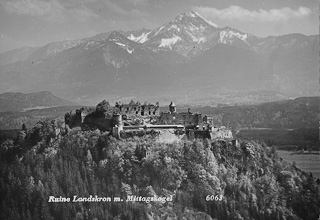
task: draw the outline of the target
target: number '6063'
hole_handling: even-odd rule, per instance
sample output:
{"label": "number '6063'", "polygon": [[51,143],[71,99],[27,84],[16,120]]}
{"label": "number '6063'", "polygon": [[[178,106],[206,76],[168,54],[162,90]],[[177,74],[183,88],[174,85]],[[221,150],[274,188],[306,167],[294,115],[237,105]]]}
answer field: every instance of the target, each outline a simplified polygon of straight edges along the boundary
{"label": "number '6063'", "polygon": [[207,195],[206,197],[206,201],[222,201],[223,196],[221,195]]}

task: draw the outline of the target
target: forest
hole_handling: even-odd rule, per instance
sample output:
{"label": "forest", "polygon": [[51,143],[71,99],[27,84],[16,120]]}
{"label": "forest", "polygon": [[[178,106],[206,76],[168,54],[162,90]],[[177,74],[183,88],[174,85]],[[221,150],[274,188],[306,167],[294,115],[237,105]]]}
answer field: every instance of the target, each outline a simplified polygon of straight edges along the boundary
{"label": "forest", "polygon": [[[271,220],[300,219],[318,219],[320,205],[319,186],[315,178],[280,158],[277,154],[275,146],[269,146],[262,141],[248,140],[240,140],[240,145],[231,145],[226,142],[203,139],[190,140],[168,143],[161,142],[155,136],[149,135],[116,139],[107,132],[84,130],[78,127],[57,134],[57,124],[53,121],[40,121],[31,130],[24,127],[19,132],[15,140],[6,140],[0,146],[0,203],[0,219],[9,220],[38,220],[42,219],[51,220],[117,219],[121,220],[144,219],[183,219],[187,220],[200,219],[252,219]],[[98,197],[123,198],[125,201],[97,202],[49,202],[50,196],[59,197]],[[127,196],[156,197],[173,197],[173,201],[162,202],[126,201]]]}

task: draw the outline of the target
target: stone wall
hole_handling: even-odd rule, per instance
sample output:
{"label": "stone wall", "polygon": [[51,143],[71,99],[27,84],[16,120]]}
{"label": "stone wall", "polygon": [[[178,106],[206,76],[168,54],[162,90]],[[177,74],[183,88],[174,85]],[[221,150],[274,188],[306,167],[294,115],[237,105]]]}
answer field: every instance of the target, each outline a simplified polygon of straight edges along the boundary
{"label": "stone wall", "polygon": [[116,103],[115,108],[116,112],[120,113],[121,114],[132,114],[144,116],[159,116],[160,114],[160,110],[158,102],[156,105],[146,103],[142,105],[138,102],[131,101],[129,104],[122,104]]}

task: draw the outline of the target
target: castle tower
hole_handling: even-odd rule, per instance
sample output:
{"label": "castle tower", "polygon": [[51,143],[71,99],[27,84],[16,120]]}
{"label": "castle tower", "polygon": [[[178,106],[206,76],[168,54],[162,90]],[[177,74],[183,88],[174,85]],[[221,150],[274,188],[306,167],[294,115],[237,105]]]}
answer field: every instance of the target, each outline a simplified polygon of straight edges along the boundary
{"label": "castle tower", "polygon": [[84,122],[85,118],[87,115],[87,111],[83,110],[82,110],[80,114],[81,116],[81,123],[83,123]]}
{"label": "castle tower", "polygon": [[171,113],[175,113],[176,111],[176,106],[174,102],[172,100],[169,106],[169,110]]}
{"label": "castle tower", "polygon": [[120,131],[124,129],[123,128],[122,115],[118,114],[114,114],[113,117],[113,123],[114,127],[118,127]]}
{"label": "castle tower", "polygon": [[123,127],[122,116],[119,114],[114,114],[113,117],[113,122],[112,135],[115,137],[120,138],[120,133],[123,129]]}

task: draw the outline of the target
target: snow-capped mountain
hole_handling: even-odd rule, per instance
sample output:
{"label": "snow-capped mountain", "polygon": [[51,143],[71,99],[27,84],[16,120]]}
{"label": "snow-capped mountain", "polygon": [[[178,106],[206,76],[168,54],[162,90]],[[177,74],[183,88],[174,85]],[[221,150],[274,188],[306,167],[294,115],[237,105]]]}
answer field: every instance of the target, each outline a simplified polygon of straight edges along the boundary
{"label": "snow-capped mountain", "polygon": [[[315,36],[307,36],[300,34],[294,34],[262,38],[228,27],[219,27],[195,12],[188,12],[177,16],[171,21],[153,30],[142,29],[135,31],[112,31],[79,40],[51,43],[39,48],[31,48],[16,50],[0,54],[1,61],[0,74],[0,93],[7,92],[33,92],[45,90],[49,90],[61,97],[74,101],[84,101],[88,104],[99,102],[101,98],[110,100],[110,101],[127,97],[129,99],[150,100],[155,98],[160,101],[176,99],[186,103],[204,101],[217,97],[224,99],[225,94],[233,94],[243,92],[272,91],[264,94],[281,94],[281,97],[292,96],[314,95],[317,91],[319,38]],[[267,101],[272,101],[276,96],[272,95]]]}
{"label": "snow-capped mountain", "polygon": [[[143,28],[142,29],[129,31],[118,30],[114,30],[117,32],[126,37],[130,40],[135,41],[133,42],[138,42],[138,40],[146,33],[150,32],[152,30],[150,30]],[[86,38],[86,41],[102,41],[108,39],[110,34],[115,31],[108,31],[110,32],[101,33],[96,35],[92,37]],[[141,42],[139,42],[139,43],[143,43]]]}
{"label": "snow-capped mountain", "polygon": [[222,44],[226,44],[235,46],[240,48],[251,49],[255,43],[259,38],[251,34],[245,33],[229,27],[225,27],[220,30],[218,42]]}
{"label": "snow-capped mountain", "polygon": [[[153,55],[151,50],[140,44],[128,39],[128,38],[118,32],[114,31],[115,32],[110,33],[109,37],[105,41],[101,41],[100,46],[103,50],[103,57],[106,65],[113,65],[117,69],[127,66],[131,62],[139,62],[143,63],[148,62],[146,63],[154,61]],[[131,33],[129,36],[133,34]]]}
{"label": "snow-capped mountain", "polygon": [[164,50],[172,50],[186,57],[190,54],[197,54],[193,50],[203,49],[205,43],[218,34],[219,30],[217,26],[211,22],[205,19],[195,12],[187,12],[179,15],[173,20],[163,25],[144,35],[143,44],[151,48],[155,51]]}
{"label": "snow-capped mountain", "polygon": [[[109,32],[101,33],[91,37],[75,40],[68,40],[57,42],[50,43],[42,47],[27,47],[21,48],[6,52],[0,54],[0,66],[13,63],[19,61],[25,61],[34,62],[45,59],[50,57],[55,56],[59,53],[69,49],[73,48],[82,44],[90,43],[94,44],[93,41],[98,42],[103,41],[109,38],[110,34],[114,32],[113,30]],[[131,38],[135,39],[134,35],[139,37],[145,33],[150,32],[150,30],[144,29],[129,31],[124,31],[120,30],[116,31],[129,39]]]}

